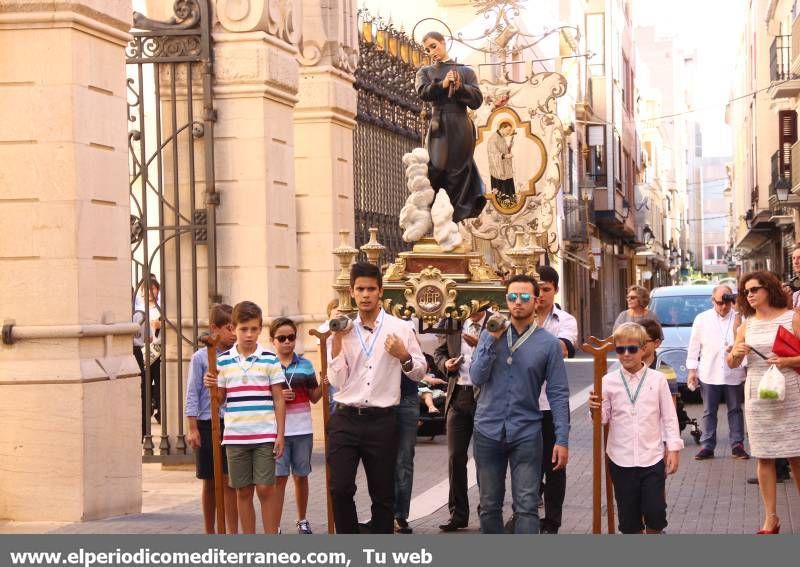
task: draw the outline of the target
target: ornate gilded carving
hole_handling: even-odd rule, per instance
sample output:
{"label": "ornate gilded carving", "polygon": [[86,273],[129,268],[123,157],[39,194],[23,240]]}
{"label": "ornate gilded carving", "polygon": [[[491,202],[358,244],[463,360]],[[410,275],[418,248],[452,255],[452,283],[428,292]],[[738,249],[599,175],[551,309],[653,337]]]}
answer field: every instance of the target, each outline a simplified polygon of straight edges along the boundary
{"label": "ornate gilded carving", "polygon": [[384,276],[384,281],[402,281],[406,272],[406,261],[404,257],[398,257],[387,269]]}
{"label": "ornate gilded carving", "polygon": [[447,311],[454,309],[457,295],[456,282],[450,279],[444,279],[439,269],[430,266],[421,271],[419,275],[410,278],[406,281],[404,293],[407,307],[413,309],[415,315],[429,325],[433,325],[443,317]]}

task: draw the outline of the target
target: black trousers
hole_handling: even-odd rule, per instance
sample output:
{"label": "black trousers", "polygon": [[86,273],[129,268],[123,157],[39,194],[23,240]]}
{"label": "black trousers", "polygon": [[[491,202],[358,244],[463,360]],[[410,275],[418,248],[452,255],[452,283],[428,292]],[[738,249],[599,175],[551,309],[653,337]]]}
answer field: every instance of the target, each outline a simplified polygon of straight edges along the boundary
{"label": "black trousers", "polygon": [[540,531],[556,533],[561,526],[563,505],[566,491],[566,468],[554,472],[552,458],[555,442],[555,432],[552,411],[543,410],[542,429],[543,450],[542,463],[542,493],[544,500],[544,516],[540,523]]}
{"label": "black trousers", "polygon": [[467,525],[469,520],[469,508],[467,474],[468,450],[472,437],[474,424],[475,402],[472,387],[457,387],[452,395],[447,417],[448,470],[449,484],[449,493],[448,504],[451,520],[455,523]]}
{"label": "black trousers", "polygon": [[624,534],[637,534],[647,528],[658,531],[664,530],[667,525],[667,507],[665,499],[665,464],[663,459],[654,465],[647,467],[621,467],[617,465],[609,458],[608,463],[614,489],[614,494],[617,506],[619,526],[619,531]]}
{"label": "black trousers", "polygon": [[336,534],[359,534],[358,518],[354,498],[356,491],[356,474],[359,461],[363,462],[371,503],[371,524],[373,533],[394,533],[394,479],[397,449],[397,423],[394,411],[372,415],[356,415],[337,408],[327,424],[328,444],[327,462],[330,472],[330,488]]}
{"label": "black trousers", "polygon": [[145,376],[143,352],[143,348],[138,346],[133,346],[133,353],[139,367],[140,371],[141,401],[142,401],[141,424],[141,436],[145,435],[146,414],[145,409]]}

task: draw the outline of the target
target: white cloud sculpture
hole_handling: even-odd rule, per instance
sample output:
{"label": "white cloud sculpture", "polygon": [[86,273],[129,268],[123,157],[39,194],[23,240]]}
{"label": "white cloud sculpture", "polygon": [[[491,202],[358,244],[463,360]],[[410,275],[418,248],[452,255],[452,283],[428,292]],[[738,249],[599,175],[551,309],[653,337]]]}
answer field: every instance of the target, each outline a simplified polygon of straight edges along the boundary
{"label": "white cloud sculpture", "polygon": [[432,230],[434,238],[444,251],[451,251],[463,241],[457,225],[452,221],[453,209],[446,191],[439,191],[438,196],[431,185],[427,175],[428,171],[429,154],[425,148],[417,148],[403,156],[402,160],[406,168],[407,187],[410,194],[400,213],[399,224],[404,230],[402,237],[405,242],[416,242]]}

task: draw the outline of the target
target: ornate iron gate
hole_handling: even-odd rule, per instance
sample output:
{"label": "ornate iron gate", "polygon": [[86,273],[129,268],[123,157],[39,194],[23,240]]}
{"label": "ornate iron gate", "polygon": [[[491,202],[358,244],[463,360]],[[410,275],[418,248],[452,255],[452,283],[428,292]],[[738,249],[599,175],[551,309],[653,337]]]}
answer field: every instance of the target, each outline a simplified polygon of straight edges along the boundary
{"label": "ornate iron gate", "polygon": [[359,62],[355,74],[355,86],[358,95],[357,110],[357,123],[354,134],[354,176],[355,240],[357,249],[369,240],[369,227],[379,228],[379,239],[387,248],[383,261],[391,261],[400,252],[411,247],[401,239],[402,231],[398,224],[399,213],[407,197],[405,170],[402,161],[403,154],[422,145],[419,124],[422,105],[414,89],[416,70],[425,60],[423,50],[403,34],[362,10],[359,14]]}
{"label": "ornate iron gate", "polygon": [[[198,332],[209,303],[218,300],[215,235],[215,208],[218,204],[214,178],[213,127],[215,116],[212,97],[213,67],[210,30],[210,10],[207,0],[177,0],[174,4],[174,17],[167,22],[152,20],[134,11],[133,38],[126,51],[128,68],[129,167],[130,171],[132,275],[134,316],[143,319],[143,407],[151,409],[153,400],[160,400],[160,431],[154,431],[148,411],[143,413],[143,460],[180,459],[186,452],[183,422],[183,379],[189,357],[197,345]],[[148,289],[151,276],[161,280],[160,291],[151,299]],[[159,437],[157,456],[153,437]]]}

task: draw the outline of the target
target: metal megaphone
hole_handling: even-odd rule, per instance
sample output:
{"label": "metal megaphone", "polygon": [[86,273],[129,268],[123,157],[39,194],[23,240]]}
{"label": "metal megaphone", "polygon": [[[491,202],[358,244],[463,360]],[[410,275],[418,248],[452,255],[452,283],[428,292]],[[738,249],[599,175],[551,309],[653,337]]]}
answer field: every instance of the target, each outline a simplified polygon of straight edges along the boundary
{"label": "metal megaphone", "polygon": [[344,315],[341,315],[334,318],[329,321],[329,328],[331,332],[338,332],[345,331],[351,327],[353,322],[350,318]]}
{"label": "metal megaphone", "polygon": [[491,333],[503,330],[507,326],[508,322],[505,316],[499,313],[495,313],[489,317],[486,323],[486,329]]}

